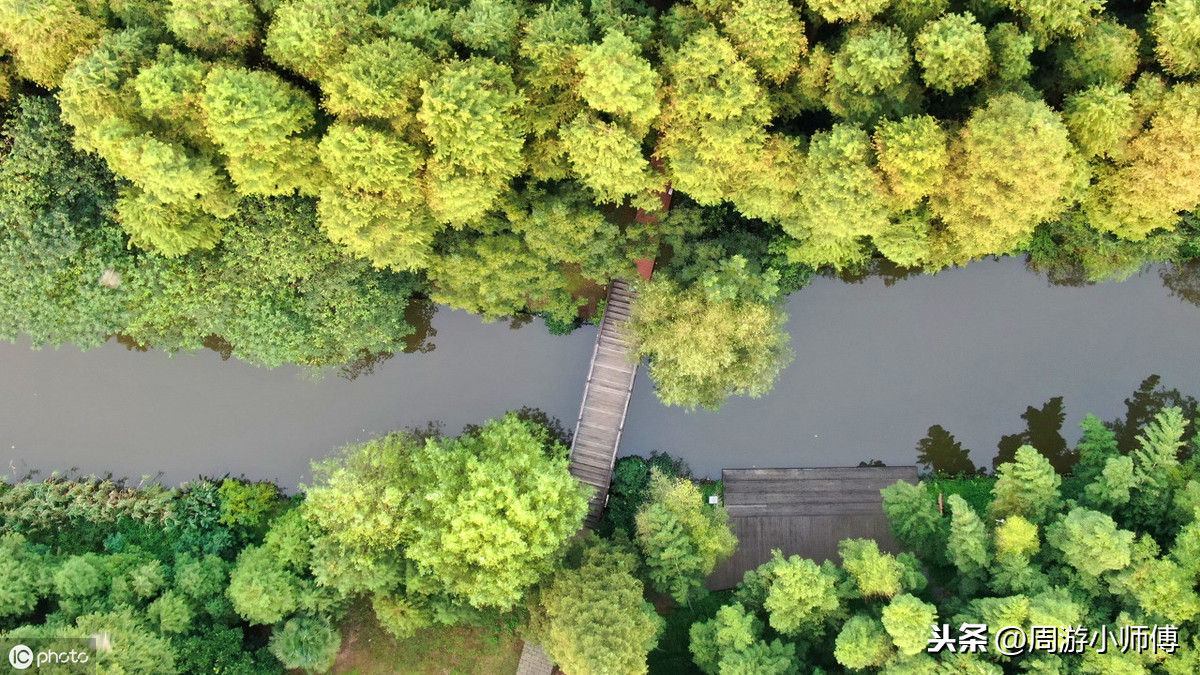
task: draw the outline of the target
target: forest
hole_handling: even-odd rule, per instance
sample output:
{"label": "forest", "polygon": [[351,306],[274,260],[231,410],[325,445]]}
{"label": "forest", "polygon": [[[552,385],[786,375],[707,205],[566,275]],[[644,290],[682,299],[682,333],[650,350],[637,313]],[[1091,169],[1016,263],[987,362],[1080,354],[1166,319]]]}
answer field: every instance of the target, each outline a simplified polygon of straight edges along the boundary
{"label": "forest", "polygon": [[[701,0],[691,3],[591,0],[586,2],[293,0],[5,0],[0,3],[1,92],[7,97],[0,190],[0,335],[93,346],[111,335],[172,351],[216,344],[258,365],[350,363],[397,350],[412,330],[404,311],[425,299],[493,318],[538,313],[559,332],[577,323],[597,285],[631,274],[636,257],[661,261],[632,326],[666,403],[716,408],[729,394],[761,395],[790,357],[779,300],[818,272],[861,269],[879,260],[930,272],[991,255],[1021,254],[1052,278],[1078,284],[1127,276],[1149,261],[1186,261],[1200,254],[1192,212],[1200,201],[1200,7],[1193,1],[1010,0]],[[671,189],[676,199],[666,214],[659,193]]]}

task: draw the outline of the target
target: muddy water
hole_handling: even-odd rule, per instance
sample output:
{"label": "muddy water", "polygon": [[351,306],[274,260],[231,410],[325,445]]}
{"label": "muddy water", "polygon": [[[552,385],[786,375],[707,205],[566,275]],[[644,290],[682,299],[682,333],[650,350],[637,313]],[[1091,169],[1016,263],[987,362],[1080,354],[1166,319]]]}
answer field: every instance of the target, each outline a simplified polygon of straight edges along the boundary
{"label": "muddy water", "polygon": [[[1058,395],[1065,398],[1067,440],[1086,411],[1108,419],[1124,414],[1123,401],[1149,373],[1161,374],[1165,385],[1200,394],[1200,309],[1171,295],[1155,269],[1125,282],[1082,287],[1050,286],[1016,260],[975,262],[967,268],[902,280],[889,287],[878,277],[852,284],[823,278],[790,299],[788,328],[796,356],[771,395],[757,400],[733,399],[718,413],[689,413],[659,405],[644,369],[639,375],[625,430],[623,454],[664,450],[685,458],[697,474],[716,475],[722,467],[853,465],[872,458],[896,465],[914,463],[916,444],[931,424],[941,424],[970,449],[977,464],[989,464],[1000,436],[1022,430],[1021,413]],[[259,369],[209,351],[178,355],[130,351],[115,341],[83,354],[71,346],[32,352],[26,342],[0,343],[0,449],[1,473],[16,477],[32,469],[160,475],[171,483],[202,475],[240,474],[295,485],[306,480],[310,460],[389,430],[440,419],[447,431],[525,405],[541,408],[573,427],[595,334],[590,326],[565,337],[550,336],[538,322],[516,329],[502,323],[484,324],[470,314],[443,309],[432,316],[431,351],[398,355],[352,381],[331,374],[319,380],[300,368]]]}

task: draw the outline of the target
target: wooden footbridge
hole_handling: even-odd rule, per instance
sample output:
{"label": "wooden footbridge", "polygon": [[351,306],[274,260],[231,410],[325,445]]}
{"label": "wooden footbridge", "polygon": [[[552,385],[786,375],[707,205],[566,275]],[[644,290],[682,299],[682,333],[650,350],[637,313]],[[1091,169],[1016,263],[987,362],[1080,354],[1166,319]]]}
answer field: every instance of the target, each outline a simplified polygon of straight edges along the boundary
{"label": "wooden footbridge", "polygon": [[611,479],[638,366],[631,356],[630,347],[625,331],[635,293],[625,281],[615,280],[610,284],[603,317],[597,337],[570,454],[570,471],[579,481],[596,489],[590,499],[585,527],[590,529],[597,526],[607,500]]}
{"label": "wooden footbridge", "polygon": [[[607,503],[612,476],[635,379],[637,367],[625,330],[636,293],[624,280],[612,280],[609,285],[605,308],[593,353],[570,453],[570,472],[580,482],[595,488],[589,500],[589,509],[584,525],[584,531],[596,528]],[[516,675],[551,675],[553,666],[540,646],[525,642]],[[653,259],[635,260],[639,277],[650,280],[654,265]],[[673,191],[669,185],[660,193],[663,210],[669,210]],[[643,224],[654,222],[654,218],[639,209],[635,220]]]}

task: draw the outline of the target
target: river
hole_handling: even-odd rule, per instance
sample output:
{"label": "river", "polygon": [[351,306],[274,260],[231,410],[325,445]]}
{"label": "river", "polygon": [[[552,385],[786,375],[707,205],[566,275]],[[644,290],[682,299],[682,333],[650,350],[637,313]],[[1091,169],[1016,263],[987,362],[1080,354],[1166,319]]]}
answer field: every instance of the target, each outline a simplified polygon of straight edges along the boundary
{"label": "river", "polygon": [[[825,277],[788,299],[789,329],[796,358],[766,398],[730,400],[719,413],[688,412],[659,405],[644,369],[639,373],[622,442],[622,454],[663,450],[686,459],[696,474],[716,476],[722,467],[845,466],[876,458],[890,465],[913,464],[916,443],[934,423],[956,435],[979,465],[989,465],[1001,435],[1023,430],[1022,411],[1063,395],[1067,414],[1063,435],[1075,442],[1075,427],[1087,411],[1109,420],[1124,413],[1123,401],[1148,374],[1161,374],[1165,385],[1200,395],[1200,309],[1171,295],[1154,269],[1124,282],[1078,287],[1052,286],[1013,258],[901,280],[889,287],[877,276],[853,284]],[[596,333],[589,325],[566,337],[550,336],[538,322],[516,329],[443,307],[432,318],[431,352],[398,354],[354,381],[331,375],[317,379],[301,368],[260,369],[210,351],[176,355],[131,351],[114,341],[84,353],[73,347],[31,351],[27,340],[0,344],[0,378],[5,396],[0,411],[0,443],[10,479],[37,469],[157,476],[169,484],[200,476],[243,475],[294,486],[308,480],[310,463],[349,443],[436,419],[449,431],[522,406],[539,407],[573,428]]]}

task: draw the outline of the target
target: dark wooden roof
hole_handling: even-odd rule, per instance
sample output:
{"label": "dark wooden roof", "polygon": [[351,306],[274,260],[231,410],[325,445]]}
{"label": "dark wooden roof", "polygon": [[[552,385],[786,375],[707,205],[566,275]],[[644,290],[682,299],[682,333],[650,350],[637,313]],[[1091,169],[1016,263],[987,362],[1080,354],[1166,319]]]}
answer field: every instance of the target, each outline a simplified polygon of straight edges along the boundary
{"label": "dark wooden roof", "polygon": [[904,467],[816,468],[798,469],[726,469],[721,472],[724,485],[724,504],[740,544],[731,558],[720,565],[707,582],[710,589],[731,588],[741,581],[745,572],[769,560],[771,549],[780,549],[785,556],[795,554],[821,562],[828,559],[838,562],[837,543],[846,538],[874,538],[882,549],[895,552],[899,549],[891,537],[879,490],[900,480],[912,483],[917,481],[916,466]]}

